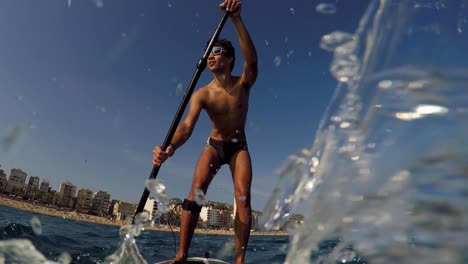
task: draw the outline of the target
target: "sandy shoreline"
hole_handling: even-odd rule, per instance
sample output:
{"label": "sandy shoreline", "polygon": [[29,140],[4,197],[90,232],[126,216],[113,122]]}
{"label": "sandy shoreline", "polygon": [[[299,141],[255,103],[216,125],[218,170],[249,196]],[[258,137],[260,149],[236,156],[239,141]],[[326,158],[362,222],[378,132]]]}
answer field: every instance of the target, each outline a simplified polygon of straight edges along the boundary
{"label": "sandy shoreline", "polygon": [[[47,207],[43,205],[35,204],[28,201],[13,199],[9,197],[4,196],[0,196],[0,205],[11,207],[17,209],[36,213],[51,216],[77,221],[89,222],[92,223],[99,224],[117,226],[121,226],[125,224],[121,221],[116,221],[116,222],[106,219],[108,218],[79,213],[75,211],[62,211]],[[220,235],[234,235],[233,231],[222,230],[202,229],[196,229],[195,232],[197,234]],[[259,232],[251,232],[252,236],[258,235],[279,236],[284,236],[288,234],[285,232]],[[151,227],[150,230],[161,231],[172,231],[167,227],[159,228],[157,227]],[[178,227],[173,227],[174,232],[178,232],[179,231]]]}

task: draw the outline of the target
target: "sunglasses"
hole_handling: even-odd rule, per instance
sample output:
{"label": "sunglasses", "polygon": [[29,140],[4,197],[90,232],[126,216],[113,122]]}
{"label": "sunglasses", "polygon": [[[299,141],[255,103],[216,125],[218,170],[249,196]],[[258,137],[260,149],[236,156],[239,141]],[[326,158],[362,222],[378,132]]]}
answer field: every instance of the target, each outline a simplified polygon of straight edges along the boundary
{"label": "sunglasses", "polygon": [[227,53],[227,50],[223,49],[225,48],[219,47],[213,47],[211,51],[211,54],[216,55],[220,54],[224,52],[225,53]]}

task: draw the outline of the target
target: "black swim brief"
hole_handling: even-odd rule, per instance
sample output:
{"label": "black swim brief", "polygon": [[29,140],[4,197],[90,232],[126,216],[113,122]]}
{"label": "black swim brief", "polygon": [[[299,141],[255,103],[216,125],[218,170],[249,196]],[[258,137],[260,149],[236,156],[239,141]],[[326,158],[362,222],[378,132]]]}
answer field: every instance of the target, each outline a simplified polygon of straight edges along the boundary
{"label": "black swim brief", "polygon": [[210,136],[207,141],[207,145],[209,145],[213,147],[216,151],[220,160],[220,165],[227,164],[228,164],[234,155],[240,150],[248,150],[247,143],[246,141],[221,141],[213,139]]}

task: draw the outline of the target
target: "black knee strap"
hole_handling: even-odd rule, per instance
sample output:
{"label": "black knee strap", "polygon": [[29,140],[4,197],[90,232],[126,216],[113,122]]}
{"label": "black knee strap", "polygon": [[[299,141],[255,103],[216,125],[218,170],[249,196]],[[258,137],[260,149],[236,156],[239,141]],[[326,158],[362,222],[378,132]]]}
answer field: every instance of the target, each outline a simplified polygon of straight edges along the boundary
{"label": "black knee strap", "polygon": [[202,207],[198,205],[198,204],[193,201],[186,199],[185,198],[182,205],[182,209],[186,211],[188,211],[194,213],[200,213]]}

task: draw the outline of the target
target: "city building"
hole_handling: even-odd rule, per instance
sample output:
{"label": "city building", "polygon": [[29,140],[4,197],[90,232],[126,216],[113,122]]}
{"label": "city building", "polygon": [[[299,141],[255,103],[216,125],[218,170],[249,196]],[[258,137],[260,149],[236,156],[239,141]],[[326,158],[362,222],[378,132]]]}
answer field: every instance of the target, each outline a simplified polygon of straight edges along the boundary
{"label": "city building", "polygon": [[115,216],[116,220],[131,222],[136,211],[137,207],[137,205],[125,202],[118,201],[114,205],[113,215]]}
{"label": "city building", "polygon": [[88,189],[80,189],[78,192],[77,201],[75,209],[79,212],[87,213],[90,209],[91,210],[93,199],[93,191]]}
{"label": "city building", "polygon": [[47,180],[45,180],[43,179],[40,184],[39,189],[39,195],[38,199],[41,203],[48,204],[49,204],[49,200],[52,200],[49,198],[50,192],[50,182]]}
{"label": "city building", "polygon": [[27,175],[28,174],[20,169],[15,168],[11,169],[10,175],[8,179],[6,190],[6,193],[19,196],[22,196],[24,192],[24,189],[27,176]]}
{"label": "city building", "polygon": [[50,188],[50,182],[47,180],[43,179],[41,182],[39,189],[40,192],[49,192]]}
{"label": "city building", "polygon": [[252,210],[251,223],[251,229],[259,230],[259,221],[262,215],[262,212]]}
{"label": "city building", "polygon": [[33,201],[37,199],[39,195],[39,186],[40,178],[36,176],[30,176],[26,189],[25,197],[30,200],[34,200]]}
{"label": "city building", "polygon": [[147,201],[144,208],[144,211],[148,212],[150,219],[153,219],[156,214],[157,208],[157,203],[153,197],[149,197]]}
{"label": "city building", "polygon": [[2,193],[6,191],[6,187],[8,182],[7,176],[4,171],[0,166],[0,193]]}
{"label": "city building", "polygon": [[99,191],[95,193],[92,201],[91,212],[92,213],[99,216],[103,216],[107,215],[109,209],[110,201],[110,194],[104,191],[99,190],[101,191]]}
{"label": "city building", "polygon": [[110,205],[108,211],[108,215],[112,216],[115,220],[114,209],[115,204],[120,202],[120,200],[112,199],[110,203]]}
{"label": "city building", "polygon": [[69,182],[65,182],[60,185],[59,190],[60,202],[59,200],[58,205],[64,207],[68,208],[72,208],[74,207],[73,200],[76,196],[76,186]]}
{"label": "city building", "polygon": [[229,211],[225,209],[217,209],[210,207],[203,207],[200,213],[200,218],[206,225],[206,227],[211,228],[219,228],[226,229],[231,227],[232,225],[232,219],[231,215]]}

